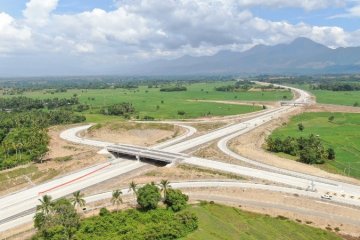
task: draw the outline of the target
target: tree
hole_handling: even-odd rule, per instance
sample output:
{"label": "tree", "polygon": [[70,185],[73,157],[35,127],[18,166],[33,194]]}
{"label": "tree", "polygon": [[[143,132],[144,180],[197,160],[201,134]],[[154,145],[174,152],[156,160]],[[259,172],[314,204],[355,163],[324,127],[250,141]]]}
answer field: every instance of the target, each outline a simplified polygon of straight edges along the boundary
{"label": "tree", "polygon": [[332,115],[330,117],[329,115],[328,121],[331,122],[333,121],[335,117]]}
{"label": "tree", "polygon": [[334,149],[330,147],[330,148],[327,149],[327,159],[332,160],[336,159],[335,158],[335,150]]}
{"label": "tree", "polygon": [[37,211],[38,211],[42,212],[45,216],[50,214],[51,211],[53,206],[52,197],[48,195],[44,195],[41,200],[40,198],[39,200],[41,204],[37,206]]}
{"label": "tree", "polygon": [[303,127],[305,126],[301,123],[298,124],[298,129],[301,131],[303,131],[305,127]]}
{"label": "tree", "polygon": [[133,181],[131,181],[129,185],[129,191],[132,191],[136,196],[137,194],[137,184]]}
{"label": "tree", "polygon": [[170,186],[170,182],[167,180],[163,180],[165,179],[161,180],[160,184],[161,190],[162,193],[163,191],[163,197],[165,201],[167,193],[168,189],[172,186]]}
{"label": "tree", "polygon": [[79,191],[77,191],[73,193],[73,196],[71,200],[70,200],[74,207],[77,207],[78,206],[82,208],[86,205],[86,201],[84,199],[84,194]]}
{"label": "tree", "polygon": [[112,197],[111,202],[112,204],[117,206],[117,213],[118,211],[119,205],[123,202],[121,197],[122,193],[120,190],[116,190],[112,192]]}
{"label": "tree", "polygon": [[305,147],[304,149],[300,151],[300,161],[307,164],[313,164],[317,162],[317,158],[316,155],[317,155],[315,150],[309,147]]}
{"label": "tree", "polygon": [[34,218],[34,222],[35,226],[38,230],[37,235],[32,239],[37,239],[41,240],[46,239],[71,239],[80,226],[80,218],[71,202],[68,200],[63,198],[56,201],[52,203],[52,210],[48,216],[44,216],[42,211],[38,211]]}
{"label": "tree", "polygon": [[295,138],[288,136],[282,143],[282,151],[285,153],[289,154],[293,156],[296,156],[297,152],[297,142]]}
{"label": "tree", "polygon": [[188,200],[189,199],[187,195],[183,194],[180,190],[168,189],[167,194],[165,200],[165,202],[169,208],[170,208],[174,211],[179,211],[183,209],[186,205]]}
{"label": "tree", "polygon": [[137,202],[140,206],[142,208],[146,210],[152,209],[156,209],[158,205],[158,203],[161,199],[160,189],[153,183],[149,184],[147,184],[144,186],[138,189],[137,194]]}

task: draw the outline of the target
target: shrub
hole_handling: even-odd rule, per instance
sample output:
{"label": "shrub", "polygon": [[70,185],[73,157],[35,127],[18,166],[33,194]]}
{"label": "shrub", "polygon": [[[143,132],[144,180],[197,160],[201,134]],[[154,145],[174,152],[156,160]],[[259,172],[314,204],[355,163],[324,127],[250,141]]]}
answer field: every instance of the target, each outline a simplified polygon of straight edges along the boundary
{"label": "shrub", "polygon": [[144,186],[138,189],[137,194],[137,202],[140,206],[143,209],[147,210],[152,209],[156,209],[161,198],[160,189],[153,183],[151,184],[147,184]]}
{"label": "shrub", "polygon": [[183,194],[180,190],[170,189],[168,189],[166,194],[165,203],[170,208],[174,211],[179,211],[185,208],[186,205],[188,200],[189,199],[187,195]]}
{"label": "shrub", "polygon": [[181,116],[182,116],[186,114],[186,112],[181,110],[180,110],[176,113]]}
{"label": "shrub", "polygon": [[106,208],[101,208],[99,214],[101,216],[107,216],[107,215],[111,214],[109,210]]}
{"label": "shrub", "polygon": [[148,116],[147,115],[143,117],[143,120],[150,121],[151,121],[155,119],[154,117]]}
{"label": "shrub", "polygon": [[332,160],[336,159],[335,158],[335,152],[333,148],[328,148],[327,151],[327,159]]}

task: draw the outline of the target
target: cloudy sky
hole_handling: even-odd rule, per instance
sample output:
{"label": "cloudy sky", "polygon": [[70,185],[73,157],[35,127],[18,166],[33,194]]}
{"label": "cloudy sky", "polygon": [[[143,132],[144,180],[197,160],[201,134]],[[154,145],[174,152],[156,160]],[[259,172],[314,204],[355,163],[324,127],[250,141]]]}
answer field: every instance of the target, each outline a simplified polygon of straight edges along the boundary
{"label": "cloudy sky", "polygon": [[156,59],[169,59],[187,55],[198,56],[214,54],[221,50],[243,51],[257,44],[271,45],[289,42],[298,37],[306,37],[333,48],[360,45],[360,0],[157,0],[0,0],[0,76],[104,74],[120,74],[126,71],[127,66],[139,62],[144,62]]}

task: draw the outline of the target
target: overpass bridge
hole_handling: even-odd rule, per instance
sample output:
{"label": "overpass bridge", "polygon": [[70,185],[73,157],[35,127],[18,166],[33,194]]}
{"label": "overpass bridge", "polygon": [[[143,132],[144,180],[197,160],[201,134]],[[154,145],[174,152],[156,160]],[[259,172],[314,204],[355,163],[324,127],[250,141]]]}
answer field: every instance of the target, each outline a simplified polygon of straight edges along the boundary
{"label": "overpass bridge", "polygon": [[150,148],[143,147],[130,145],[112,145],[107,147],[108,152],[117,157],[121,157],[134,158],[138,161],[152,162],[157,164],[164,165],[175,163],[184,160],[189,157],[188,155],[179,153],[175,153],[167,151],[163,151]]}
{"label": "overpass bridge", "polygon": [[292,101],[281,101],[280,104],[282,106],[300,106],[307,105],[307,104],[306,102]]}

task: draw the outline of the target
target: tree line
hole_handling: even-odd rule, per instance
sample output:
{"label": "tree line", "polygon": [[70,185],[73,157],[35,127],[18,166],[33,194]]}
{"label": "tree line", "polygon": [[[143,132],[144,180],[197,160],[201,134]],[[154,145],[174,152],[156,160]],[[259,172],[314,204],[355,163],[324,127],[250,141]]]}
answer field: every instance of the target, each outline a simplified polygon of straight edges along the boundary
{"label": "tree line", "polygon": [[1,90],[8,95],[12,95],[22,93],[26,91],[46,90],[59,91],[65,91],[68,89],[110,89],[117,88],[134,89],[141,85],[152,86],[160,86],[162,87],[171,84],[181,85],[204,82],[228,81],[234,79],[234,76],[230,75],[214,75],[210,76],[206,75],[203,76],[199,75],[189,76],[93,76],[71,77],[44,77],[22,78],[11,78],[13,79],[0,78],[0,90]]}
{"label": "tree line", "polygon": [[337,83],[323,83],[310,85],[313,90],[321,90],[338,91],[360,91],[360,85],[359,83],[349,82],[345,83],[339,82],[335,82]]}
{"label": "tree line", "polygon": [[167,87],[164,87],[160,88],[160,91],[163,92],[170,92],[183,91],[187,91],[187,88],[184,86],[171,86]]}
{"label": "tree line", "polygon": [[0,98],[0,111],[26,111],[36,109],[45,109],[43,108],[52,109],[58,108],[60,107],[74,105],[79,104],[79,102],[78,98],[74,97],[68,99],[64,98],[61,99],[57,98],[40,99],[36,99],[25,97],[19,96],[21,97],[4,98]]}
{"label": "tree line", "polygon": [[[296,138],[288,136],[284,139],[278,138],[280,137],[275,138],[269,137],[266,141],[267,147],[269,151],[274,152],[282,152],[290,155],[299,157],[299,161],[308,164],[321,164],[325,162],[325,160],[335,160],[335,152],[333,148],[329,148],[325,149],[319,137],[312,134],[307,137],[302,137]],[[301,126],[298,127],[301,128]]]}
{"label": "tree line", "polygon": [[[83,194],[78,191],[74,193],[70,199],[63,198],[55,201],[48,195],[43,196],[38,206],[34,219],[34,224],[38,231],[32,240],[59,239],[96,239],[101,240],[114,239],[163,240],[177,239],[185,236],[198,228],[198,220],[195,215],[187,211],[182,211],[187,207],[188,196],[184,194],[179,190],[172,189],[170,183],[166,180],[162,180],[159,185],[152,182],[139,188],[135,182],[130,182],[129,189],[135,195],[138,205],[138,209],[131,209],[120,211],[118,206],[123,203],[122,198],[122,192],[119,190],[113,190],[110,202],[116,209],[112,212],[105,208],[100,209],[99,215],[85,219],[81,219],[80,213],[86,208],[86,202]],[[161,199],[166,207],[157,207]]]}
{"label": "tree line", "polygon": [[227,85],[216,87],[215,88],[216,91],[227,92],[245,91],[249,90],[251,88],[255,85],[255,83],[250,81],[244,80],[242,81],[237,81],[232,85]]}

